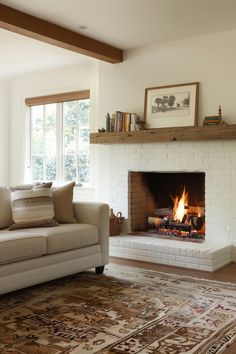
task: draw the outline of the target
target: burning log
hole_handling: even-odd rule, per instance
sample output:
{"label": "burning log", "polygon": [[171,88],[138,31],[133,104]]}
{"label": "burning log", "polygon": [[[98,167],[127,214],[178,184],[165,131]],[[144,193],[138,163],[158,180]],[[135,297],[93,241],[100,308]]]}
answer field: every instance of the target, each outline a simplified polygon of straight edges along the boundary
{"label": "burning log", "polygon": [[149,224],[154,226],[158,229],[159,228],[163,228],[171,230],[176,230],[190,232],[191,230],[191,225],[186,223],[175,222],[174,220],[170,220],[167,218],[152,217],[148,217],[148,222]]}
{"label": "burning log", "polygon": [[201,230],[204,224],[204,221],[202,217],[194,216],[191,219],[191,223],[194,229],[197,230]]}
{"label": "burning log", "polygon": [[155,216],[162,217],[162,218],[165,217],[173,217],[173,209],[169,208],[157,208],[154,213]]}
{"label": "burning log", "polygon": [[197,214],[186,214],[183,219],[182,222],[182,223],[186,223],[191,224],[193,229],[196,230],[201,230],[205,222],[204,219],[204,217],[196,215]]}
{"label": "burning log", "polygon": [[203,216],[205,215],[205,211],[203,207],[195,206],[189,206],[188,209],[187,213],[190,214],[194,215]]}
{"label": "burning log", "polygon": [[174,222],[170,222],[165,226],[171,230],[176,230],[190,232],[191,230],[191,225],[190,225],[186,223]]}
{"label": "burning log", "polygon": [[184,186],[181,198],[177,196],[174,198],[172,198],[174,203],[173,208],[157,208],[154,213],[154,215],[148,217],[148,223],[153,226],[153,227],[158,234],[172,237],[191,238],[201,238],[201,233],[205,234],[205,213],[204,208],[196,206],[188,206],[188,192],[186,192]]}
{"label": "burning log", "polygon": [[155,216],[153,217],[149,216],[148,219],[148,224],[156,226],[163,225],[165,222],[166,221],[162,218],[157,217]]}

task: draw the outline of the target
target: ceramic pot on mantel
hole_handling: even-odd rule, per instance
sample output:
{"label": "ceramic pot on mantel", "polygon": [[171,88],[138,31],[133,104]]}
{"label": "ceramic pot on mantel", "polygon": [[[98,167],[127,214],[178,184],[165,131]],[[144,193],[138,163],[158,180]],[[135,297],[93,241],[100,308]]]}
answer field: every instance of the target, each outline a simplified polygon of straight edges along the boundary
{"label": "ceramic pot on mantel", "polygon": [[140,121],[136,122],[134,126],[135,130],[136,131],[140,130],[144,130],[145,128],[145,122],[143,121]]}

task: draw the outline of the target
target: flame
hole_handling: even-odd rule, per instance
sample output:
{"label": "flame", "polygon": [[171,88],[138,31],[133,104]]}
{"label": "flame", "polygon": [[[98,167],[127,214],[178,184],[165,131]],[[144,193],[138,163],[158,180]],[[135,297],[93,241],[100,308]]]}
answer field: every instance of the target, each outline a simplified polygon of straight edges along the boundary
{"label": "flame", "polygon": [[200,207],[197,207],[198,218],[199,217],[203,216],[202,215],[202,211]]}
{"label": "flame", "polygon": [[174,216],[174,220],[181,222],[182,222],[183,218],[186,213],[185,208],[186,205],[188,205],[188,194],[185,190],[185,187],[184,187],[182,195],[180,198],[177,195],[174,199],[173,197],[174,205],[173,210]]}

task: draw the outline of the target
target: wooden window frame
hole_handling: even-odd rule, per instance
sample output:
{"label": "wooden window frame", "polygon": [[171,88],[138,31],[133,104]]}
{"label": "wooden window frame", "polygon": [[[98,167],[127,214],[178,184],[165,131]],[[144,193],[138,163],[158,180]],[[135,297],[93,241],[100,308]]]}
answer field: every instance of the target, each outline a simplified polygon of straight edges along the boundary
{"label": "wooden window frame", "polygon": [[[56,103],[61,103],[78,100],[89,99],[90,99],[90,90],[83,90],[79,91],[76,91],[56,94],[25,98],[25,103],[29,109],[34,106],[36,106]],[[31,157],[30,159],[31,153],[31,121],[29,117],[30,138],[28,148],[28,168],[32,169],[31,168]],[[62,170],[61,162],[58,166],[57,164],[57,169],[60,171],[59,174],[61,177],[64,176],[64,172]],[[91,166],[90,169],[90,176],[91,178],[89,187],[86,186],[81,188],[86,189],[90,188],[93,184],[92,180],[93,180],[91,172]],[[61,144],[59,141],[59,150],[61,151]],[[57,132],[58,130],[58,124],[61,124],[57,122]],[[60,180],[60,183],[65,182]],[[91,153],[90,155],[90,162],[91,160]],[[62,113],[61,111],[60,115],[60,117]],[[61,127],[59,130],[61,131]]]}
{"label": "wooden window frame", "polygon": [[51,95],[40,96],[27,98],[25,100],[26,105],[30,107],[32,106],[48,104],[53,103],[59,103],[67,101],[71,101],[85,99],[89,99],[90,97],[90,90],[85,90],[81,91],[76,91],[72,92],[55,94]]}

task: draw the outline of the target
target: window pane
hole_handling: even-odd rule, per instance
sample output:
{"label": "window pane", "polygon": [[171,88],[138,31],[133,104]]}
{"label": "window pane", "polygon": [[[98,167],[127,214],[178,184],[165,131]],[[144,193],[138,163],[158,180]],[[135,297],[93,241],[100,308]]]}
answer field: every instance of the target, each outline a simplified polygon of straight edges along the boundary
{"label": "window pane", "polygon": [[77,172],[76,165],[76,156],[70,155],[65,155],[64,158],[64,175],[65,181],[77,181],[77,175],[76,170]]}
{"label": "window pane", "polygon": [[32,177],[33,181],[42,181],[43,179],[43,160],[42,156],[33,155],[32,158]]}
{"label": "window pane", "polygon": [[46,156],[45,171],[45,180],[50,181],[55,181],[56,179],[56,156],[52,157],[53,156]]}
{"label": "window pane", "polygon": [[88,149],[89,143],[89,135],[90,131],[88,127],[84,127],[79,129],[79,148],[80,150],[87,149]]}
{"label": "window pane", "polygon": [[79,155],[79,160],[78,158],[79,163],[78,164],[79,182],[84,183],[86,182],[87,184],[90,180],[90,169],[89,156],[84,154],[85,155]]}
{"label": "window pane", "polygon": [[77,124],[78,101],[63,102],[63,132],[64,148],[63,146],[64,154],[63,152],[64,158],[64,177],[65,181],[77,181],[76,158],[76,146]]}
{"label": "window pane", "polygon": [[90,99],[79,100],[79,124],[82,125],[89,125],[90,109]]}
{"label": "window pane", "polygon": [[44,138],[43,131],[44,125],[43,110],[43,106],[35,106],[31,108],[31,124],[32,134],[31,138],[32,150],[32,154],[43,154]]}
{"label": "window pane", "polygon": [[79,182],[83,184],[84,183],[89,183],[90,181],[90,172],[89,149],[89,134],[90,132],[89,127],[90,105],[90,100],[83,100],[79,101],[79,123],[78,146],[78,167],[77,165]]}
{"label": "window pane", "polygon": [[81,185],[90,182],[89,147],[89,137],[90,103],[90,99],[84,99],[71,101],[34,106],[30,107],[31,127],[31,173],[33,181],[40,181],[45,180],[56,181],[75,181]]}
{"label": "window pane", "polygon": [[67,102],[63,103],[64,126],[64,154],[72,154],[76,155],[76,133],[77,123],[78,101],[69,101],[71,102]]}
{"label": "window pane", "polygon": [[88,183],[90,182],[90,171],[89,148],[89,135],[90,131],[89,127],[90,107],[90,101],[91,100],[88,99],[84,100],[80,100],[79,103],[79,122],[78,141],[78,145],[77,149],[78,155],[78,163],[77,167],[78,171],[78,179],[81,184]]}
{"label": "window pane", "polygon": [[55,157],[56,155],[56,104],[47,104],[45,107],[45,154],[48,156]]}

